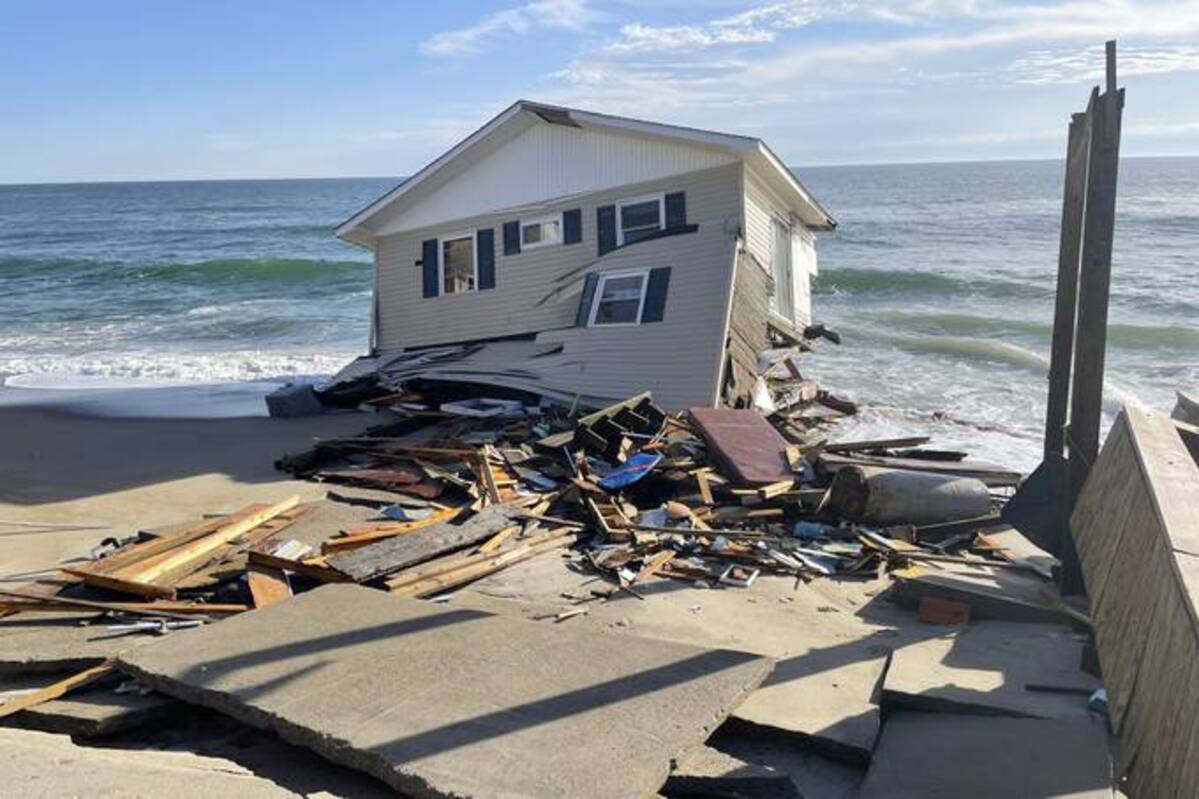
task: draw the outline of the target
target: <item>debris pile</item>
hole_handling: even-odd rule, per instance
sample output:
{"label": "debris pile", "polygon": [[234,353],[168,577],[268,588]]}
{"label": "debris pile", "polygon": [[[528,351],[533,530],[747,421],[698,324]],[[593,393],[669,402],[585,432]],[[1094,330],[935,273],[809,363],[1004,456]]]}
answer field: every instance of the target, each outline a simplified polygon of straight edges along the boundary
{"label": "debris pile", "polygon": [[[726,720],[793,733],[857,764],[867,763],[883,725],[875,686],[893,706],[1053,718],[1082,715],[1098,681],[1061,677],[1080,643],[1068,625],[1085,625],[1086,615],[1051,594],[1053,561],[999,521],[999,510],[1021,475],[928,445],[927,437],[836,442],[826,421],[853,407],[814,388],[796,374],[764,381],[774,408],[701,408],[666,414],[648,393],[584,414],[506,396],[440,396],[410,387],[371,399],[388,421],[354,437],[318,440],[306,451],[284,455],[275,465],[299,479],[326,484],[324,500],[275,499],[221,515],[102,544],[89,562],[66,565],[58,578],[2,591],[7,613],[81,616],[107,631],[82,660],[25,651],[26,660],[58,668],[71,661],[86,670],[0,706],[0,716],[15,716],[97,680],[133,678],[153,695],[204,706],[316,750],[328,759],[371,774],[397,790],[446,795],[686,795],[684,772],[668,765],[701,744]],[[990,652],[1026,642],[1027,634],[979,624],[989,618],[1036,623],[1035,643],[1056,658],[1047,700],[1013,686],[986,699],[922,686],[930,673],[961,686],[986,663],[926,670],[922,658],[940,656],[925,632],[896,632],[910,646],[899,670],[883,682],[890,657],[865,626],[830,638],[860,636],[852,656],[809,674],[785,666],[810,618],[778,615],[779,641],[724,650],[633,636],[619,646],[593,623],[601,609],[628,600],[643,606],[670,584],[694,614],[718,596],[769,597],[782,608],[805,583],[883,585],[935,635],[948,628],[964,652]],[[584,581],[582,589],[556,592],[557,608],[528,617],[559,625],[551,638],[527,623],[460,604],[461,589],[541,556]],[[601,730],[625,729],[602,716],[612,701],[656,743],[582,742]],[[394,673],[407,682],[386,713],[376,709],[377,677]],[[755,762],[747,775],[770,783],[787,779]],[[550,744],[555,735],[578,740],[568,757]],[[490,711],[500,695],[520,712]],[[1038,660],[1024,657],[1020,666],[1035,677]],[[504,772],[498,764],[517,761],[526,767]],[[437,680],[451,663],[452,682]]]}

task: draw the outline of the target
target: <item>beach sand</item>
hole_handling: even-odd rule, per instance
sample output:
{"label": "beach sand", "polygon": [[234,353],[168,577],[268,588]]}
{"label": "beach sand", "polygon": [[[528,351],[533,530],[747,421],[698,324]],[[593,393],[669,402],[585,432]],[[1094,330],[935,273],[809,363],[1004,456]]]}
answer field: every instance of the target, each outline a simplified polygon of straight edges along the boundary
{"label": "beach sand", "polygon": [[[322,497],[325,489],[316,483],[294,481],[274,469],[274,461],[284,453],[305,450],[314,438],[355,434],[380,420],[372,415],[353,413],[295,419],[247,418],[205,419],[98,418],[71,414],[60,409],[26,406],[0,407],[0,580],[23,583],[30,573],[51,568],[68,559],[82,557],[105,537],[125,537],[142,528],[196,519],[204,514],[232,510],[252,502],[274,502],[296,493],[304,499]],[[91,525],[107,525],[109,529],[81,529]],[[46,524],[43,528],[13,524]]]}

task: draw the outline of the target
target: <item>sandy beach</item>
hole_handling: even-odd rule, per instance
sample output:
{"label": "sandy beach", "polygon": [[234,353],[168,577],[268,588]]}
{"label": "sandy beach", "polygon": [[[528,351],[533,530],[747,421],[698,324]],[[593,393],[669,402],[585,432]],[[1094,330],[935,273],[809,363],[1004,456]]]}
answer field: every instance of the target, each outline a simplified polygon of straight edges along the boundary
{"label": "sandy beach", "polygon": [[[104,537],[126,537],[141,529],[195,518],[203,514],[227,511],[256,501],[273,501],[296,493],[306,500],[324,495],[318,484],[293,481],[273,468],[278,456],[305,448],[315,437],[353,434],[375,422],[370,416],[355,413],[296,419],[247,418],[191,419],[104,418],[79,415],[58,408],[26,406],[0,408],[0,573],[5,581],[25,581],[30,573],[52,568],[64,560],[82,557]],[[83,529],[100,524],[109,529]]]}

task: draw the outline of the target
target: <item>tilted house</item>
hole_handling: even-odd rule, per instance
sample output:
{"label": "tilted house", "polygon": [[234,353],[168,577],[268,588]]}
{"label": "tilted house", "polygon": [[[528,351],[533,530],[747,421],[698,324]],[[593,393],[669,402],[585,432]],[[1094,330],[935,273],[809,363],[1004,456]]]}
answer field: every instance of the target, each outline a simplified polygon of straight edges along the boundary
{"label": "tilted house", "polygon": [[392,375],[524,389],[555,401],[599,406],[648,389],[665,409],[713,405],[748,395],[756,378],[758,354],[772,338],[796,339],[810,319],[809,278],[817,270],[813,231],[832,229],[835,223],[761,140],[519,101],[432,163],[341,225],[336,235],[374,250],[376,274],[371,356],[354,363],[348,374],[377,369]]}

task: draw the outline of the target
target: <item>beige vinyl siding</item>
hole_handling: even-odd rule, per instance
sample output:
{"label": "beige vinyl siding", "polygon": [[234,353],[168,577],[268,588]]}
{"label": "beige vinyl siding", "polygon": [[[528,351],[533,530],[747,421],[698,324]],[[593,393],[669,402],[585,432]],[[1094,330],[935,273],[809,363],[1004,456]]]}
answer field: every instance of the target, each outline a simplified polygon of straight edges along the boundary
{"label": "beige vinyl siding", "polygon": [[[725,318],[731,284],[736,235],[720,221],[703,222],[698,232],[643,242],[609,254],[594,271],[602,273],[665,266],[672,268],[664,315],[662,322],[623,327],[572,328],[548,332],[538,337],[538,341],[564,343],[559,366],[546,370],[547,380],[584,395],[620,398],[650,389],[658,403],[668,410],[714,405],[724,349]],[[580,274],[567,305],[576,309],[583,278]]]}
{"label": "beige vinyl siding", "polygon": [[[610,263],[629,263],[625,268],[671,265],[673,269],[667,304],[667,320],[676,294],[695,273],[711,268],[713,261],[687,249],[699,234],[689,234],[638,243],[597,258],[596,207],[629,197],[660,192],[686,191],[687,222],[723,231],[736,229],[741,211],[741,164],[732,164],[550,202],[538,206],[470,218],[380,238],[376,253],[379,305],[378,348],[388,350],[532,333],[574,325],[579,289],[559,293],[552,300],[538,304],[566,275],[581,274],[591,265],[608,271]],[[423,298],[420,261],[422,241],[462,230],[491,227],[496,231],[496,289]],[[507,257],[503,253],[502,224],[513,220],[538,217],[579,207],[582,212],[582,243],[541,247]],[[717,268],[727,279],[731,255]],[[718,329],[722,323],[717,317],[711,323]]]}
{"label": "beige vinyl siding", "polygon": [[783,221],[790,221],[795,230],[793,236],[803,237],[804,244],[793,243],[792,263],[794,272],[793,289],[797,324],[802,327],[810,322],[811,313],[810,296],[810,263],[814,264],[815,258],[814,250],[810,251],[811,261],[805,259],[803,264],[795,255],[794,248],[798,246],[814,248],[814,238],[798,219],[794,219],[783,204],[766,187],[764,183],[752,170],[745,169],[744,223],[746,247],[764,270],[770,271],[772,267],[773,234],[772,219],[777,218]]}

